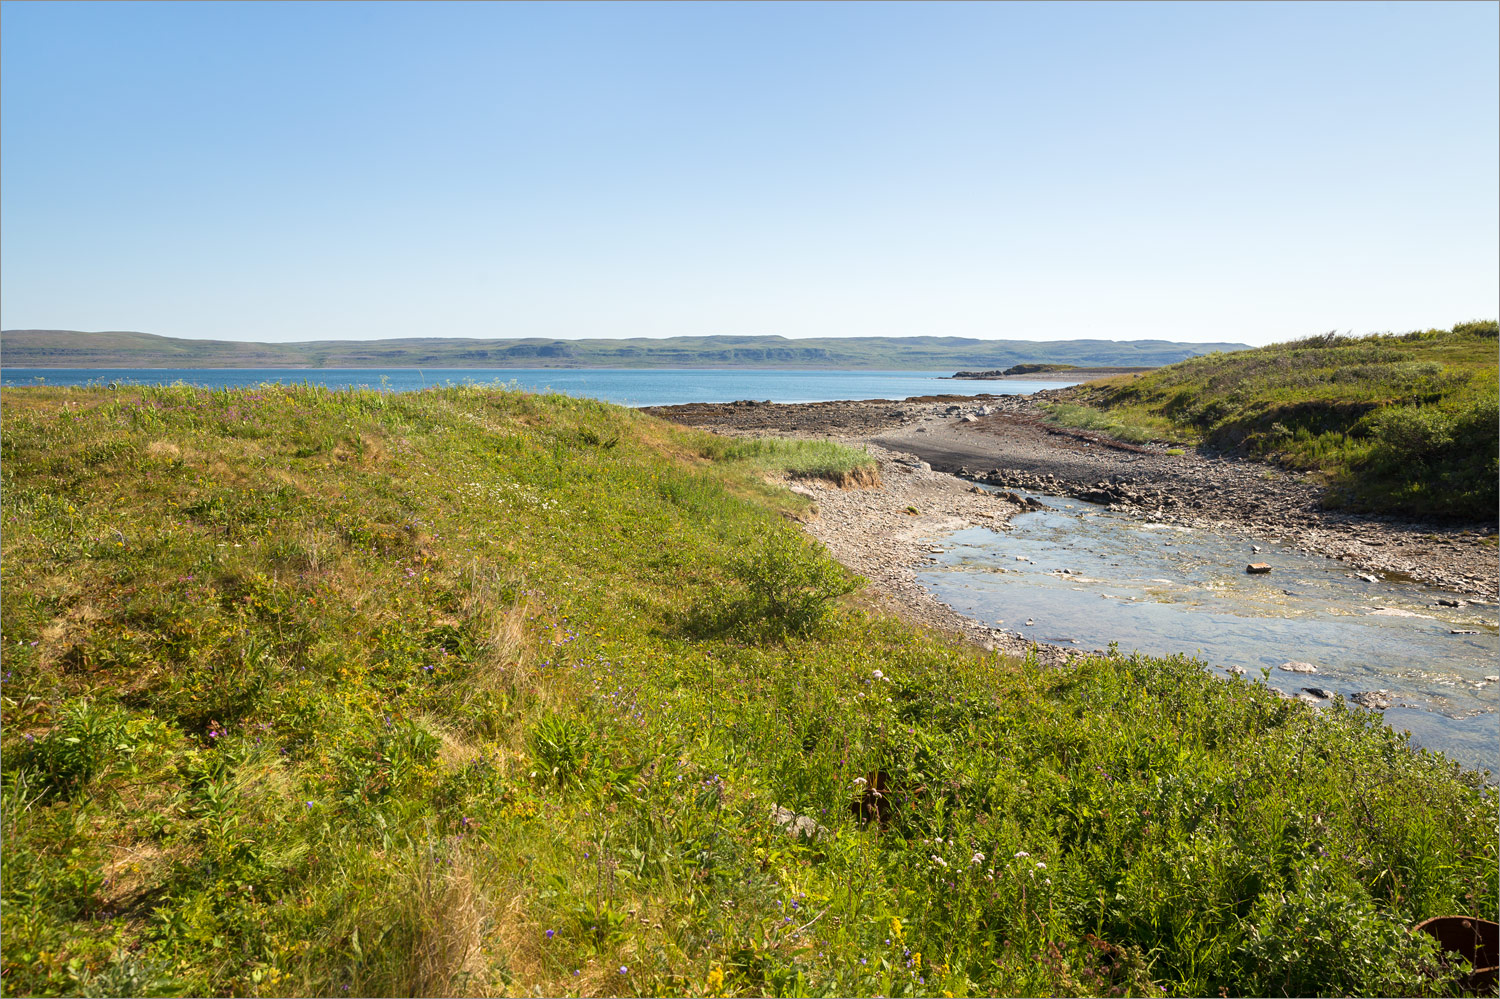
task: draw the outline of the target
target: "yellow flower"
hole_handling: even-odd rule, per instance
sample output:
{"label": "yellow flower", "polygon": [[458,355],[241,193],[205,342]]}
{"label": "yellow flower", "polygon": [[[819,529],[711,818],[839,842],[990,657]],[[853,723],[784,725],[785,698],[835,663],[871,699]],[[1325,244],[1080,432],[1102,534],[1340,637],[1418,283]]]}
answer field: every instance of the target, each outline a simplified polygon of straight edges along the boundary
{"label": "yellow flower", "polygon": [[722,988],[724,981],[724,973],[721,967],[715,965],[708,974],[705,983],[707,991],[712,995],[717,995]]}
{"label": "yellow flower", "polygon": [[904,934],[902,923],[898,917],[892,917],[890,921],[890,930],[892,938],[899,944],[903,942]]}
{"label": "yellow flower", "polygon": [[922,961],[922,957],[921,952],[915,952],[913,955],[913,962],[916,969],[920,970]]}

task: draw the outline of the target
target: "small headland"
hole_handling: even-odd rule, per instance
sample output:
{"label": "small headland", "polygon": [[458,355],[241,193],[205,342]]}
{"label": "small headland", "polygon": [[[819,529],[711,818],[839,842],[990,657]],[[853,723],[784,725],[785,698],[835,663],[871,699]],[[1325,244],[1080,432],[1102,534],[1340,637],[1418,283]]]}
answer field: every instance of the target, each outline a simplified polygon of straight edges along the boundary
{"label": "small headland", "polygon": [[1090,380],[1117,375],[1141,373],[1155,369],[1150,367],[1112,366],[1081,366],[1069,364],[1045,363],[1022,363],[1007,368],[976,371],[958,371],[950,378],[964,380],[1000,380],[1025,378],[1031,380],[1047,381],[1049,376],[1057,376],[1057,380]]}

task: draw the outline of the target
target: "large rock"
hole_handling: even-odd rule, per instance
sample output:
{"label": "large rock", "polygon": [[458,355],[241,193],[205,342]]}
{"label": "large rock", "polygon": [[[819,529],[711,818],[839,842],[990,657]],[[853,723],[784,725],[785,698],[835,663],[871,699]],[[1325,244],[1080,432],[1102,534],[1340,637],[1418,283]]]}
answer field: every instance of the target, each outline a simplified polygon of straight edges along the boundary
{"label": "large rock", "polygon": [[794,837],[804,837],[812,840],[827,833],[827,829],[809,816],[799,815],[789,809],[773,804],[771,808],[771,817],[776,824],[782,827],[786,835]]}
{"label": "large rock", "polygon": [[1319,671],[1316,666],[1310,663],[1298,661],[1289,661],[1283,663],[1278,667],[1280,670],[1297,673],[1315,673]]}
{"label": "large rock", "polygon": [[1389,698],[1390,691],[1382,689],[1374,691],[1359,692],[1350,696],[1350,700],[1354,703],[1370,710],[1385,710],[1391,707],[1392,702]]}

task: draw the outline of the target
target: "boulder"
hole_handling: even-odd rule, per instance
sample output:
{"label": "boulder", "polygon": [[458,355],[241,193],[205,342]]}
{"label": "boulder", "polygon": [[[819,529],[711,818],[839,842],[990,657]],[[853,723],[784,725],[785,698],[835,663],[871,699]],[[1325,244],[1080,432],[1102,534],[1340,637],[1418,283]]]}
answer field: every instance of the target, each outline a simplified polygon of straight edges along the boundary
{"label": "boulder", "polygon": [[1298,661],[1289,661],[1282,664],[1277,668],[1283,671],[1298,673],[1315,673],[1319,671],[1316,666],[1310,663]]}
{"label": "boulder", "polygon": [[1370,710],[1386,710],[1392,705],[1389,696],[1389,690],[1383,690],[1360,692],[1350,695],[1350,699],[1353,703]]}
{"label": "boulder", "polygon": [[1266,563],[1249,563],[1244,571],[1248,574],[1269,574],[1272,570],[1272,566]]}
{"label": "boulder", "polygon": [[809,816],[799,815],[789,809],[773,804],[770,809],[773,822],[782,827],[786,835],[794,837],[802,837],[813,839],[827,833],[827,829]]}

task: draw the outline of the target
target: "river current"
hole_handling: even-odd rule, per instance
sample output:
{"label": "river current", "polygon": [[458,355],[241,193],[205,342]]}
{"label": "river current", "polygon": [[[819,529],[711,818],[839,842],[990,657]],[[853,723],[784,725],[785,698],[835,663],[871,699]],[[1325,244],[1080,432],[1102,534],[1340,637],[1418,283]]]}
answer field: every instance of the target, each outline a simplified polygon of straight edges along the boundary
{"label": "river current", "polygon": [[[1259,538],[1145,522],[1076,500],[1038,496],[1048,508],[1015,517],[1005,532],[977,527],[950,536],[920,581],[937,597],[970,617],[1039,641],[1091,650],[1117,642],[1122,652],[1195,655],[1216,673],[1240,670],[1294,696],[1311,688],[1337,697],[1385,690],[1387,722],[1468,767],[1500,773],[1500,613],[1494,603],[1445,606],[1456,594],[1395,578],[1365,579],[1344,563],[1295,549],[1273,537]],[[1271,565],[1268,575],[1246,575],[1250,561]],[[1310,664],[1317,672],[1282,670],[1286,663]]]}

